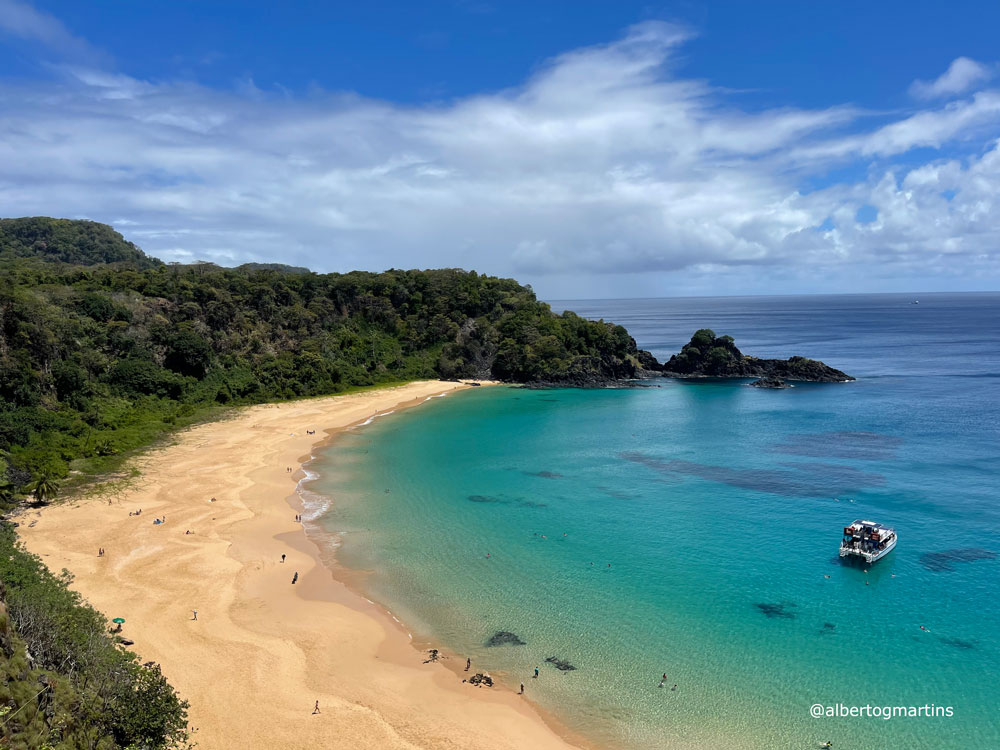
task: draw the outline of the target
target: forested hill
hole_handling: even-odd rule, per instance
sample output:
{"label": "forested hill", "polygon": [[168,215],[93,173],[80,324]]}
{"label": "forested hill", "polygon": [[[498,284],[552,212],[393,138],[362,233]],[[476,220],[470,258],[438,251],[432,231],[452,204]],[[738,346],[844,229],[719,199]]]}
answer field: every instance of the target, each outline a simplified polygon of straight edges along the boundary
{"label": "forested hill", "polygon": [[90,221],[34,217],[28,218],[0,219],[0,260],[22,257],[40,258],[46,260],[86,265],[126,262],[138,268],[150,268],[163,265],[161,261],[148,257],[132,243],[127,241],[110,226]]}
{"label": "forested hill", "polygon": [[408,379],[476,377],[570,385],[593,385],[634,376],[644,355],[622,326],[585,320],[570,312],[556,315],[527,288],[513,281],[455,269],[374,273],[318,274],[295,268],[250,266],[231,270],[208,264],[166,265],[146,256],[109,227],[95,223],[47,219],[0,220],[0,460],[1,492],[23,496],[43,479],[57,480],[74,470],[92,473],[212,405],[228,405],[335,393],[349,387]]}

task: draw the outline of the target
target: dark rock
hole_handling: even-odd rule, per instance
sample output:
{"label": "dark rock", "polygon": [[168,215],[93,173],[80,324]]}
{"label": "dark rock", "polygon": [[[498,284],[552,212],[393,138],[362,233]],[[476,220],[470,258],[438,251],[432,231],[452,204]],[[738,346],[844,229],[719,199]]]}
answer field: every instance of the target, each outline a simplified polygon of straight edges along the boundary
{"label": "dark rock", "polygon": [[516,634],[508,631],[497,631],[485,644],[489,647],[515,645],[526,645],[524,641],[519,638]]}
{"label": "dark rock", "polygon": [[509,501],[493,496],[481,495],[477,494],[467,496],[467,499],[472,502],[479,503],[494,503],[503,504]]}
{"label": "dark rock", "polygon": [[546,662],[551,664],[561,671],[575,671],[577,668],[567,661],[551,656],[545,659]]}
{"label": "dark rock", "polygon": [[759,388],[780,389],[785,389],[793,387],[780,378],[768,376],[759,379],[749,384],[750,386]]}
{"label": "dark rock", "polygon": [[770,619],[794,619],[797,615],[793,612],[789,611],[789,608],[797,606],[793,603],[784,602],[786,603],[756,603],[755,605],[764,615]]}
{"label": "dark rock", "polygon": [[953,637],[940,637],[941,642],[963,650],[971,650],[976,648],[976,643]]}
{"label": "dark rock", "polygon": [[670,377],[771,378],[795,381],[820,382],[840,382],[854,380],[854,378],[819,361],[793,355],[789,360],[761,359],[743,354],[735,345],[731,336],[716,337],[714,331],[707,329],[698,330],[688,343],[662,367],[663,375]]}
{"label": "dark rock", "polygon": [[935,572],[949,572],[954,570],[953,564],[996,559],[997,553],[989,550],[978,548],[959,548],[940,552],[923,554],[920,558],[921,564],[928,570]]}
{"label": "dark rock", "polygon": [[657,361],[655,357],[650,352],[643,350],[637,350],[635,356],[641,370],[653,373],[658,373],[663,369],[663,365]]}
{"label": "dark rock", "polygon": [[541,508],[548,507],[547,503],[530,500],[522,500],[517,501],[517,507],[534,508]]}

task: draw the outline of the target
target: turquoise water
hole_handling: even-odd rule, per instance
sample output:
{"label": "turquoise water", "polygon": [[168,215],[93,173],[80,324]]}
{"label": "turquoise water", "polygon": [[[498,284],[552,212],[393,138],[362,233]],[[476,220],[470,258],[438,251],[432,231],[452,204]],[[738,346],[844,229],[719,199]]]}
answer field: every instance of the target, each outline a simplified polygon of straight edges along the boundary
{"label": "turquoise water", "polygon": [[[1000,295],[931,295],[918,307],[891,295],[858,297],[580,302],[567,307],[622,322],[662,359],[704,324],[736,336],[738,345],[755,355],[806,353],[859,376],[859,382],[766,391],[736,383],[661,381],[656,388],[592,391],[485,388],[460,393],[376,421],[341,438],[314,461],[311,492],[333,499],[317,523],[340,540],[339,562],[368,572],[364,587],[417,633],[432,638],[515,686],[523,680],[529,697],[606,747],[811,748],[828,739],[838,748],[990,748],[1000,746],[997,705],[1000,516],[996,502],[1000,368]],[[897,549],[867,572],[836,558],[841,527],[859,517],[895,526],[901,538]],[[953,717],[810,718],[811,704],[951,706]],[[486,640],[497,630],[514,631],[526,645],[486,647]],[[569,661],[578,669],[561,673],[543,660],[551,655]]]}

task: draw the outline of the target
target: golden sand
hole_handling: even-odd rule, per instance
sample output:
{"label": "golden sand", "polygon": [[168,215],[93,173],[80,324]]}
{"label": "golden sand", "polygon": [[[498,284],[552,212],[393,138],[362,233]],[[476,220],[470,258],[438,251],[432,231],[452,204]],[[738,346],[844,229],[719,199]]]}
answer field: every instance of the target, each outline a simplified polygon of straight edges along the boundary
{"label": "golden sand", "polygon": [[[190,703],[190,724],[201,750],[248,748],[483,748],[549,749],[570,747],[524,699],[505,689],[474,689],[440,663],[422,664],[424,657],[384,612],[334,579],[303,532],[291,501],[301,462],[327,435],[384,411],[421,402],[424,398],[466,386],[429,381],[347,395],[242,409],[231,419],[197,426],[179,434],[174,444],[144,456],[140,483],[113,501],[86,499],[27,513],[20,528],[23,543],[54,571],[67,567],[75,576],[73,587],[108,617],[125,617],[124,633],[142,659],[159,662],[167,678]],[[164,525],[153,525],[154,518],[166,516]]]}

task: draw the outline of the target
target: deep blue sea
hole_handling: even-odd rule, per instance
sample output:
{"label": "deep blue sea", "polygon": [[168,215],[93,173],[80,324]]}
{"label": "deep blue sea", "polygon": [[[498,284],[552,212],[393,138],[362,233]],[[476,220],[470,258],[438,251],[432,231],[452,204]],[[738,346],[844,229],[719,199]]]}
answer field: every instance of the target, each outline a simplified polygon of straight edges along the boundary
{"label": "deep blue sea", "polygon": [[[664,360],[703,326],[733,336],[743,352],[763,357],[809,356],[857,376],[857,383],[803,385],[780,391],[753,389],[740,382],[657,380],[635,389],[533,391],[502,387],[467,390],[345,433],[316,458],[307,497],[331,501],[315,522],[319,538],[338,543],[337,564],[366,572],[361,585],[419,635],[441,644],[514,687],[524,681],[528,697],[604,747],[800,749],[830,740],[838,750],[1000,748],[1000,516],[997,471],[1000,454],[1000,294],[926,294],[880,295],[572,301],[552,306],[626,325],[639,344]],[[896,527],[898,548],[871,568],[842,564],[837,553],[842,527],[858,518]],[[953,716],[811,718],[813,705],[951,707]],[[497,630],[515,633],[524,645],[486,646]],[[546,658],[565,659],[577,669],[560,672]]]}

